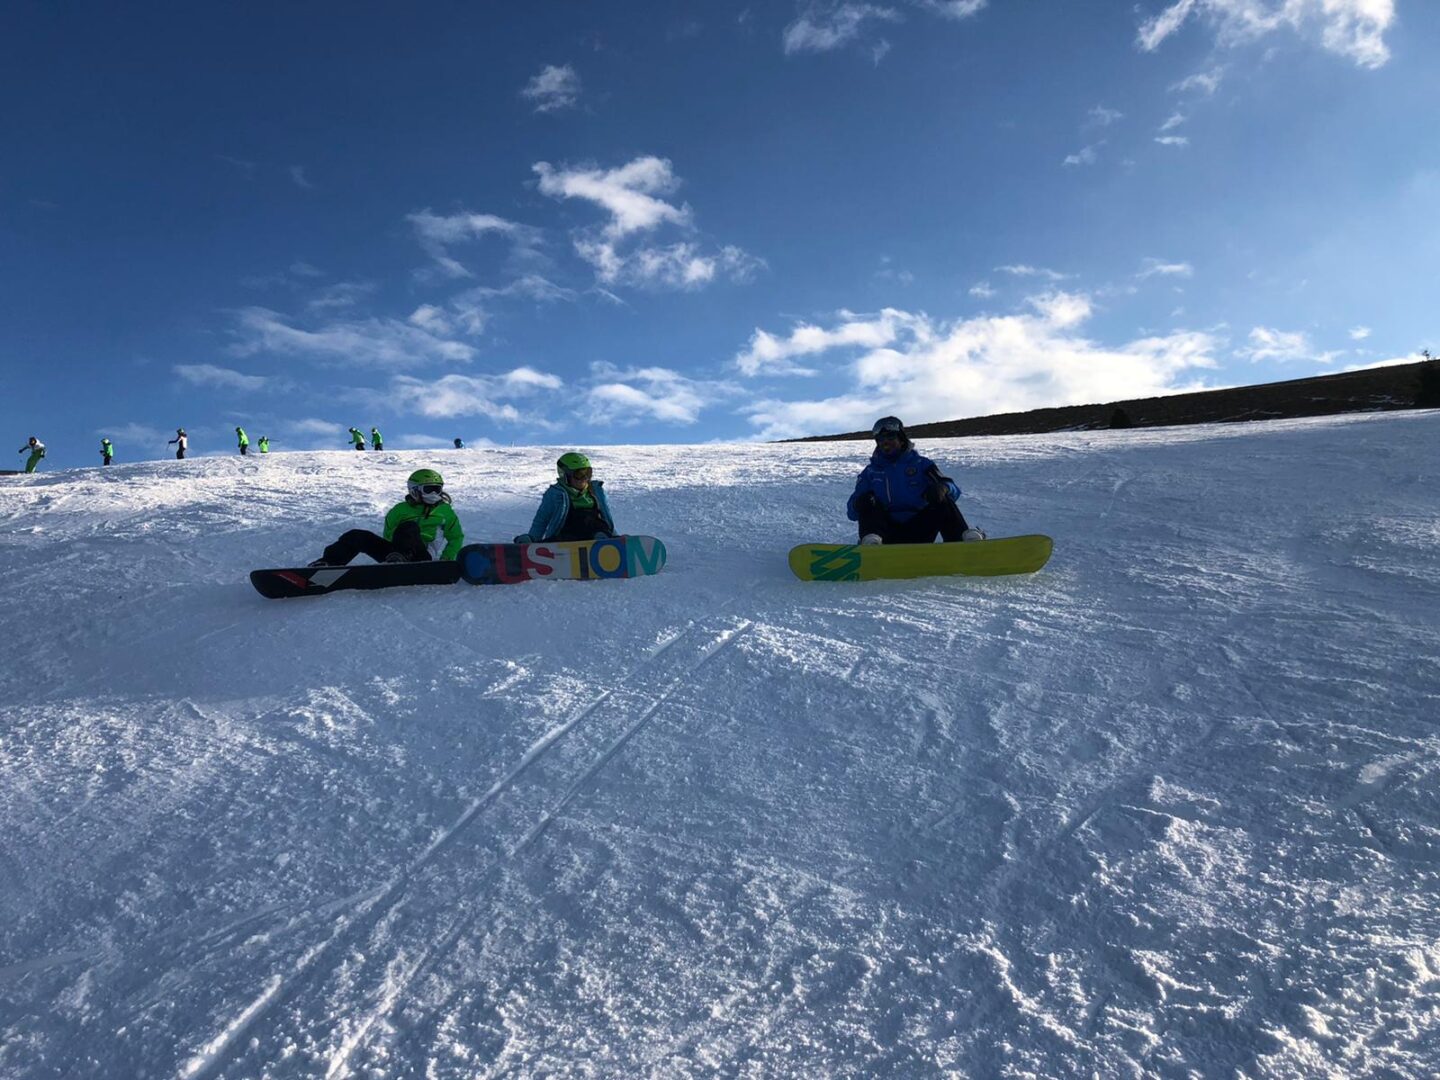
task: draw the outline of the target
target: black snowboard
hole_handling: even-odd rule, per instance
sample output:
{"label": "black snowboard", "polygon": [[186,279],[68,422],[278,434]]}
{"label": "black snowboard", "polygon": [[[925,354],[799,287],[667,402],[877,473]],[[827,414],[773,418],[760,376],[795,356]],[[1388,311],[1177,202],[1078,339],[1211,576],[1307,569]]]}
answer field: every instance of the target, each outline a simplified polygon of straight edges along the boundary
{"label": "black snowboard", "polygon": [[333,591],[353,589],[376,589],[415,585],[453,585],[460,580],[459,564],[453,560],[409,563],[362,564],[339,567],[313,567],[262,569],[250,572],[251,583],[262,596],[272,599],[323,595]]}

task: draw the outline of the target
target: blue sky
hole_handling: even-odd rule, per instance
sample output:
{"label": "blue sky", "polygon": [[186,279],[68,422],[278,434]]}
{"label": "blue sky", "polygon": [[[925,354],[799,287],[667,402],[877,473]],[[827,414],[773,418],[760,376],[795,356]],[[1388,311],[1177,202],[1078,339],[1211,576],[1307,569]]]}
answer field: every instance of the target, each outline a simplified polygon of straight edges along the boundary
{"label": "blue sky", "polygon": [[187,427],[196,453],[232,452],[235,424],[283,449],[344,448],[346,427],[380,425],[390,446],[533,443],[697,442],[852,430],[891,410],[913,422],[1287,378],[1406,358],[1440,343],[1436,298],[1440,247],[1440,5],[1426,0],[957,0],[557,3],[6,5],[0,25],[0,369],[0,418],[15,449],[33,432],[51,446],[50,467],[98,462],[98,438],[110,435],[122,461],[162,457],[175,426]]}

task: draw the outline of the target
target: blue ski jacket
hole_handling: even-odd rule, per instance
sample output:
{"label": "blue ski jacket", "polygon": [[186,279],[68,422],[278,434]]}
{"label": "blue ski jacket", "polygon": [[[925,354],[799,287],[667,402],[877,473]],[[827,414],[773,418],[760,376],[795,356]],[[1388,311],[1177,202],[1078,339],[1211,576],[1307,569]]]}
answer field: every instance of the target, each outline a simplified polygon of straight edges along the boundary
{"label": "blue ski jacket", "polygon": [[887,512],[897,522],[906,521],[926,506],[925,491],[937,478],[947,485],[952,499],[958,500],[962,491],[954,481],[941,475],[934,462],[918,453],[912,446],[892,459],[878,449],[872,453],[871,461],[858,476],[855,489],[847,503],[847,518],[852,521],[859,521],[856,501],[866,493],[873,493]]}
{"label": "blue ski jacket", "polygon": [[[559,533],[565,522],[571,508],[570,497],[564,485],[558,482],[548,488],[534,517],[528,534],[533,542],[547,540]],[[613,518],[609,509],[602,481],[591,481],[590,488],[596,502],[597,508],[614,533]]]}

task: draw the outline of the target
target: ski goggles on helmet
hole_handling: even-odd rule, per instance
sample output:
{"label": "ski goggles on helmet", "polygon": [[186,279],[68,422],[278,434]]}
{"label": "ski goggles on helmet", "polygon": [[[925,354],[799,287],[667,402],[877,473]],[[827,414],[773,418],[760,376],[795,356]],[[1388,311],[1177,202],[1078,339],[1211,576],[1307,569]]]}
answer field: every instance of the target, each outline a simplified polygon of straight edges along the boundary
{"label": "ski goggles on helmet", "polygon": [[444,484],[410,484],[411,490],[423,494],[438,494],[443,493]]}
{"label": "ski goggles on helmet", "polygon": [[591,467],[584,467],[579,469],[568,471],[566,474],[568,478],[579,481],[588,481],[592,478],[593,470]]}

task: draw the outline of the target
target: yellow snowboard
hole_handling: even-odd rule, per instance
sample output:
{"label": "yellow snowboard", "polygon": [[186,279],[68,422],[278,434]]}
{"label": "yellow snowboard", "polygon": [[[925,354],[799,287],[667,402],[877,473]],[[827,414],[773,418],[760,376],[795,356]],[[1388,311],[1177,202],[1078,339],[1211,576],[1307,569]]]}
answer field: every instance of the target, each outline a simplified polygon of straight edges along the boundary
{"label": "yellow snowboard", "polygon": [[945,575],[994,576],[1035,572],[1045,565],[1051,554],[1053,543],[1049,536],[1027,535],[971,542],[861,546],[857,545],[807,544],[793,548],[789,554],[790,569],[802,580],[848,581]]}

